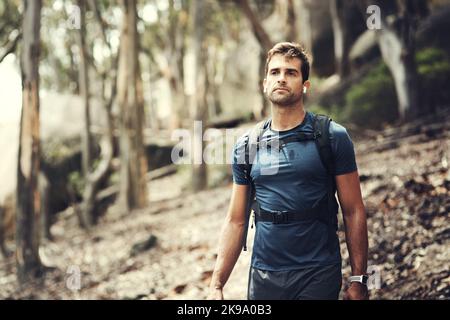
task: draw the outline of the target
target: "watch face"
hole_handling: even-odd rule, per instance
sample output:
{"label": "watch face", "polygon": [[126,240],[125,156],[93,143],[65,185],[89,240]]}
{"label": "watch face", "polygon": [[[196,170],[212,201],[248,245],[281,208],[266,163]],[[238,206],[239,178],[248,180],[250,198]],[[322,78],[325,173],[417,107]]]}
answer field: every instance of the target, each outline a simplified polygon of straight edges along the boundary
{"label": "watch face", "polygon": [[367,275],[363,275],[362,278],[362,283],[365,285],[367,285],[368,277]]}

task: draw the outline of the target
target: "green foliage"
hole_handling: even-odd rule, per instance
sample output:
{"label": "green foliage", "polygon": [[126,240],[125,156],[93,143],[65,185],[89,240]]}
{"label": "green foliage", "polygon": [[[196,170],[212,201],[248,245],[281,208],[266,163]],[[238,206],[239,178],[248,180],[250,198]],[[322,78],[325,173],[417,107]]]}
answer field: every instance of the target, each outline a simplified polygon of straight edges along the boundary
{"label": "green foliage", "polygon": [[441,106],[446,106],[450,105],[450,94],[448,88],[448,84],[450,81],[450,60],[448,54],[444,51],[437,48],[430,47],[417,52],[416,56],[417,68],[419,76],[419,87],[421,99],[421,103],[428,106],[428,110],[432,111]]}
{"label": "green foliage", "polygon": [[78,171],[74,171],[70,173],[68,177],[68,183],[69,185],[75,192],[78,196],[81,196],[85,187],[85,181],[83,178],[82,174]]}
{"label": "green foliage", "polygon": [[55,138],[48,141],[42,145],[41,154],[42,160],[49,164],[53,166],[59,164],[66,159],[74,155],[75,153],[80,152],[80,140],[79,136],[74,138],[64,140]]}
{"label": "green foliage", "polygon": [[437,48],[430,47],[432,48],[426,48],[416,53],[416,61],[418,65],[418,72],[421,76],[433,78],[436,78],[443,75],[448,77],[448,73],[450,73],[450,62],[448,56],[446,52]]}
{"label": "green foliage", "polygon": [[[391,123],[398,118],[397,100],[394,83],[390,72],[385,64],[381,62],[376,66],[358,83],[353,85],[348,91],[345,96],[345,105],[342,114],[337,113],[337,118],[344,122],[351,122],[361,126],[373,128],[380,128],[386,123]],[[434,112],[438,107],[450,105],[450,94],[447,88],[450,81],[450,60],[448,54],[444,51],[437,48],[431,47],[422,49],[416,53],[416,60],[418,75],[418,89],[420,93],[420,104],[425,112]],[[328,110],[328,114],[333,113]]]}
{"label": "green foliage", "polygon": [[396,94],[393,80],[387,67],[384,63],[379,63],[376,67],[369,72],[359,83],[353,85],[350,90],[346,93],[345,100],[345,105],[343,113],[343,118],[358,125],[373,128],[381,128],[383,124],[391,122],[397,119],[398,115]]}

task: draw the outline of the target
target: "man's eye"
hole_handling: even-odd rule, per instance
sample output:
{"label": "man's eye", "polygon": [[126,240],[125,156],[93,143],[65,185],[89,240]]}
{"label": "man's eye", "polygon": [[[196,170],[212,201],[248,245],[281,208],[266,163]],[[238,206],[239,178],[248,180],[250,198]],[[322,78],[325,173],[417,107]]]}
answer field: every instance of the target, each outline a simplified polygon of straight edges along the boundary
{"label": "man's eye", "polygon": [[271,71],[271,74],[274,75],[278,73],[278,71]]}

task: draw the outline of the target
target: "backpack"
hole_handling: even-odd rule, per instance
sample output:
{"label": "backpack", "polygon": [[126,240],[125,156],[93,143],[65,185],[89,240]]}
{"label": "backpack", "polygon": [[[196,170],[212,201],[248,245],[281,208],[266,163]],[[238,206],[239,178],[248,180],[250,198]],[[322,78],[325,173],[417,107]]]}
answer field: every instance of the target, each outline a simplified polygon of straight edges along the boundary
{"label": "backpack", "polygon": [[[325,115],[318,114],[314,114],[313,127],[313,134],[300,133],[296,136],[285,139],[280,139],[280,143],[281,147],[290,142],[299,141],[314,140],[322,163],[326,169],[328,174],[327,194],[324,198],[322,209],[315,210],[312,208],[313,217],[326,224],[328,228],[328,239],[329,249],[333,250],[333,236],[335,236],[337,229],[337,215],[339,206],[335,198],[336,186],[334,177],[335,169],[335,164],[330,142],[329,129],[331,118]],[[245,160],[243,165],[243,169],[247,177],[251,182],[250,189],[247,195],[246,218],[242,248],[243,246],[243,251],[247,251],[247,238],[250,221],[253,212],[253,217],[259,213],[260,209],[255,196],[255,187],[250,175],[252,165],[259,147],[260,140],[266,130],[269,128],[270,120],[264,120],[257,124],[244,138],[244,144]],[[251,227],[253,229],[253,221]]]}

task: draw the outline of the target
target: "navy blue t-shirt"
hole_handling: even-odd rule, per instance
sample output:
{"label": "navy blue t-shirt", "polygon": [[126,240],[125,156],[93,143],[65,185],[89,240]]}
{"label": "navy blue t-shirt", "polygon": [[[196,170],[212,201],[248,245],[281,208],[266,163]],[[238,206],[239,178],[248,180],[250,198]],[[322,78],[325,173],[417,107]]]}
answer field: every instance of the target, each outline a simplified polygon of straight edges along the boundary
{"label": "navy blue t-shirt", "polygon": [[[261,148],[257,153],[253,163],[250,175],[255,185],[257,201],[262,209],[272,211],[284,210],[292,212],[304,210],[312,207],[326,195],[327,189],[327,172],[321,161],[314,140],[289,142],[274,153],[273,149]],[[341,259],[337,234],[335,240],[334,250],[330,251],[328,244],[328,226],[315,219],[313,220],[291,222],[287,224],[274,224],[270,222],[257,221],[252,258],[252,266],[259,269],[274,271],[284,271],[340,263]],[[352,172],[357,169],[353,144],[345,128],[332,120],[330,127],[330,140],[335,161],[336,175],[340,175]],[[308,111],[302,123],[292,129],[285,131],[275,131],[270,128],[265,131],[262,137],[262,141],[270,141],[275,135],[282,140],[299,132],[313,133],[313,124],[314,114]],[[235,144],[233,152],[233,179],[236,184],[247,185],[251,183],[248,179],[238,159],[242,159],[244,140],[244,135]]]}

